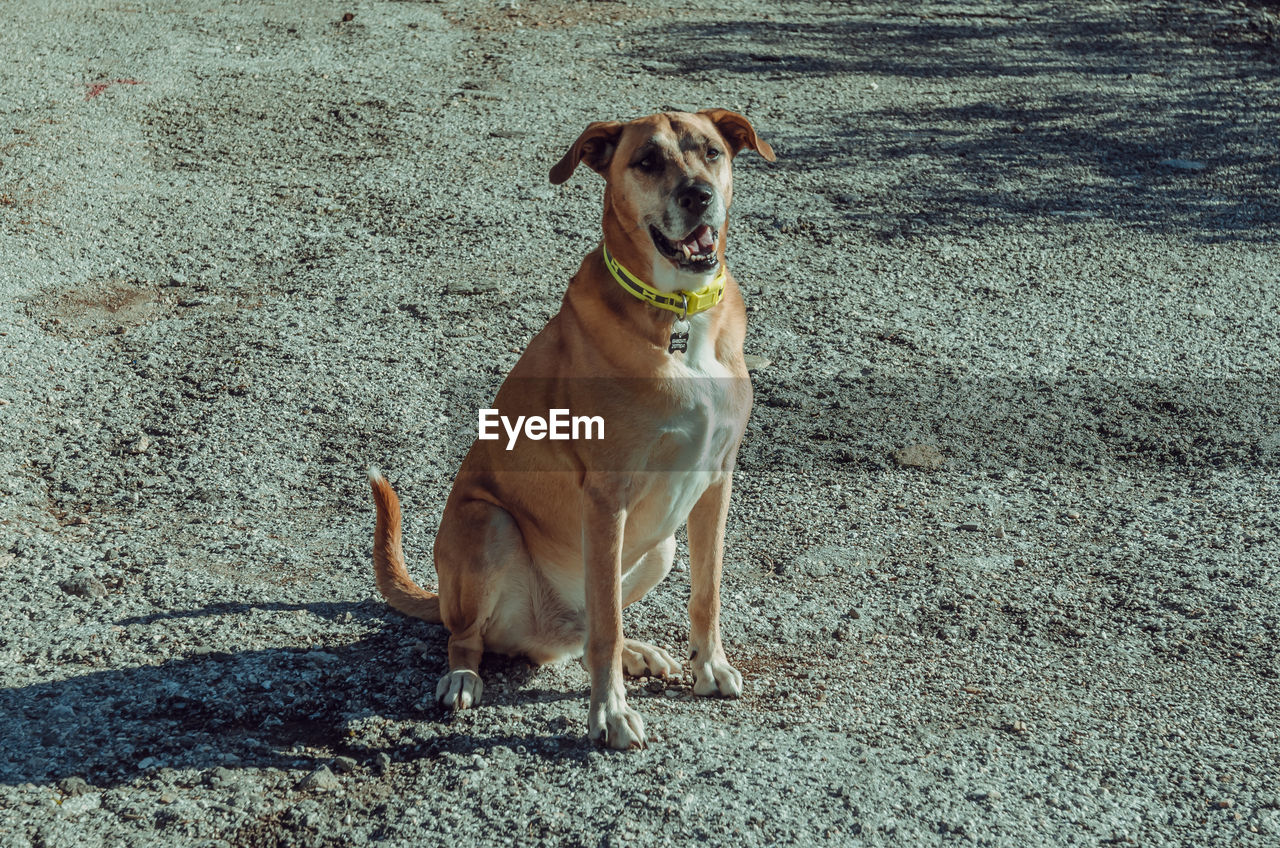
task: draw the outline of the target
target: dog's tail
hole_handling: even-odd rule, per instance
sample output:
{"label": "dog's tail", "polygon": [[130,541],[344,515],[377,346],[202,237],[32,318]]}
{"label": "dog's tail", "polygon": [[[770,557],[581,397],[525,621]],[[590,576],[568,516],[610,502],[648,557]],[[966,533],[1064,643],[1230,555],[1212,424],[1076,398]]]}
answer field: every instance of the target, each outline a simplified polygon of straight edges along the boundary
{"label": "dog's tail", "polygon": [[442,622],[438,595],[425,591],[414,582],[407,572],[401,542],[401,512],[398,498],[393,488],[376,467],[370,466],[367,470],[377,514],[373,550],[376,584],[380,592],[392,607],[405,614],[435,623]]}

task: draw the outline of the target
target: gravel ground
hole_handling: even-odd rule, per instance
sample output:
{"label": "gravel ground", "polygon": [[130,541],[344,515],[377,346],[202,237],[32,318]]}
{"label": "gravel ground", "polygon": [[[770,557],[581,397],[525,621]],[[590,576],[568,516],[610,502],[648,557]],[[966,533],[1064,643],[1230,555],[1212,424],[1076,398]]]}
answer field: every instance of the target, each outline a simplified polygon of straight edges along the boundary
{"label": "gravel ground", "polygon": [[[0,40],[0,588],[0,846],[594,845],[1275,845],[1280,837],[1279,653],[1280,467],[1280,96],[1276,6],[1219,2],[683,2],[278,2],[13,0]],[[633,681],[628,695],[657,737],[644,752],[613,754],[585,743],[587,680],[582,669],[489,659],[484,706],[451,718],[429,696],[444,665],[444,629],[393,614],[373,591],[366,462],[388,470],[405,500],[410,570],[431,586],[431,537],[476,417],[598,237],[600,181],[587,172],[554,189],[546,173],[587,122],[680,107],[727,106],[750,116],[779,159],[740,158],[728,255],[748,301],[757,404],[741,458],[727,540],[724,627],[730,658],[748,677],[741,701],[695,700],[685,679]],[[626,615],[630,634],[685,652],[688,580],[683,542],[672,577]]]}

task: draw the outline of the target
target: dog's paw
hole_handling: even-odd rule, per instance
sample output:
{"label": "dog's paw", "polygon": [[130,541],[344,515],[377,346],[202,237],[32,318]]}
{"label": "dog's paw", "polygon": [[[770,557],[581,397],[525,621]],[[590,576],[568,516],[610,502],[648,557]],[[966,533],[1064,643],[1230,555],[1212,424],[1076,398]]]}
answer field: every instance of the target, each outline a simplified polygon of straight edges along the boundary
{"label": "dog's paw", "polygon": [[483,689],[483,684],[479,674],[467,669],[457,669],[449,672],[439,680],[436,691],[436,700],[443,706],[456,712],[471,707],[479,702]]}
{"label": "dog's paw", "polygon": [[733,698],[741,697],[743,682],[742,674],[731,666],[722,654],[714,655],[705,660],[695,658],[692,663],[695,680],[693,690],[696,695],[705,696],[717,695]]}
{"label": "dog's paw", "polygon": [[589,723],[589,739],[612,748],[620,750],[636,749],[645,747],[646,739],[643,720],[639,713],[629,708],[623,699],[617,698],[591,704]]}
{"label": "dog's paw", "polygon": [[681,674],[681,664],[664,649],[642,642],[626,639],[622,651],[622,662],[625,673],[633,677],[650,676],[666,677]]}

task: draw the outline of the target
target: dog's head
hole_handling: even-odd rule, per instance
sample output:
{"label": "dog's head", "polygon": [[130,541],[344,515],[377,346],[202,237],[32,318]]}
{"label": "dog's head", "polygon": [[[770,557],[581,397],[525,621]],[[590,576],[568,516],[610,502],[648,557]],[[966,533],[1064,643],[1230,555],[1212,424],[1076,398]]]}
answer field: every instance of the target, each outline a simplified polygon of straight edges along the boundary
{"label": "dog's head", "polygon": [[775,159],[771,146],[759,139],[747,118],[724,109],[708,109],[696,113],[666,112],[628,122],[592,122],[549,173],[552,184],[565,183],[581,161],[606,178],[605,229],[627,240],[629,245],[608,245],[613,252],[626,252],[633,260],[647,258],[652,262],[649,278],[654,286],[670,290],[698,286],[717,269],[723,258],[722,236],[732,195],[731,158],[747,147],[771,161]]}

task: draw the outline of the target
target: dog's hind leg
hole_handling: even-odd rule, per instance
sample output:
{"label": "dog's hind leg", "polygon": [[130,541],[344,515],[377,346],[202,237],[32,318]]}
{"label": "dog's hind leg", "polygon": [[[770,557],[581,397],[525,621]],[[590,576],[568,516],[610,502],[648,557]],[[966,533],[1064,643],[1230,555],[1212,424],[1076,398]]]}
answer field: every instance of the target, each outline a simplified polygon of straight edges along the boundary
{"label": "dog's hind leg", "polygon": [[528,568],[528,554],[520,531],[507,511],[488,502],[473,500],[447,506],[435,547],[435,560],[440,583],[441,617],[450,634],[448,649],[449,671],[439,680],[435,698],[444,706],[455,711],[468,708],[479,702],[483,689],[480,668],[487,633],[495,624],[494,617],[502,602],[509,576],[514,569]]}

